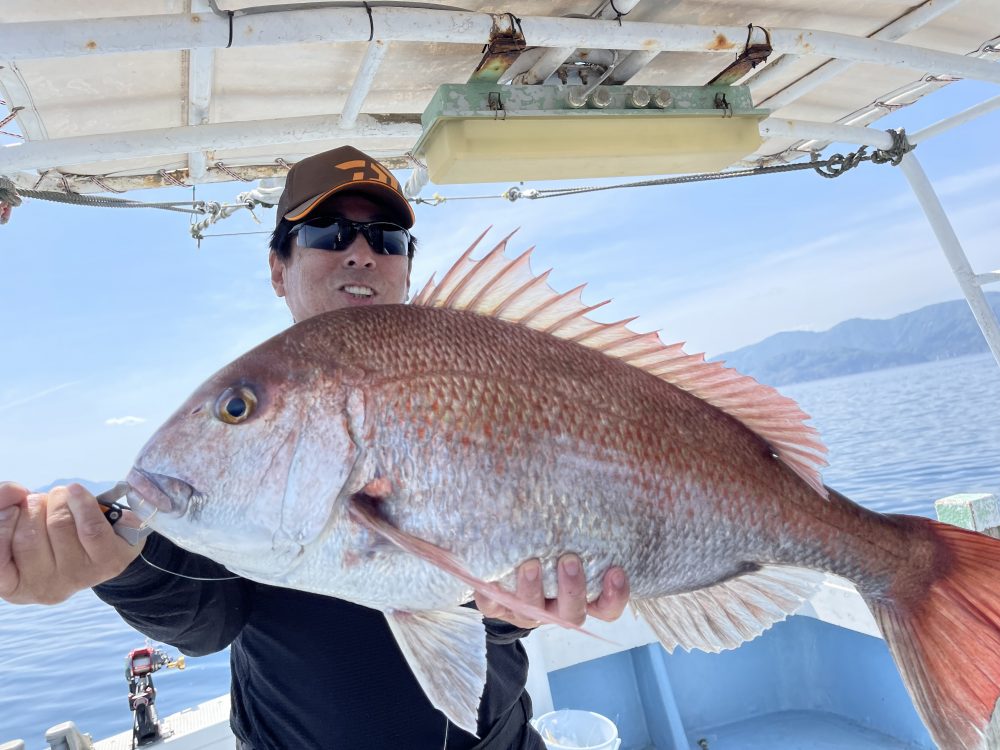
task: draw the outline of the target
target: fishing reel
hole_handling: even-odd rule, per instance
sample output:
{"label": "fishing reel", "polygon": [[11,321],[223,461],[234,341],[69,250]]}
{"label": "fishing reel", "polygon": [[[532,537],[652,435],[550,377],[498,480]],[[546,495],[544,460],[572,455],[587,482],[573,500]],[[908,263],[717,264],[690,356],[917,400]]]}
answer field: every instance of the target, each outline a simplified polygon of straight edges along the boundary
{"label": "fishing reel", "polygon": [[155,708],[156,690],[153,683],[152,674],[162,668],[171,668],[184,669],[185,663],[183,654],[172,662],[163,650],[147,647],[134,649],[126,656],[125,676],[129,686],[128,704],[133,716],[133,747],[147,745],[161,738],[161,730]]}

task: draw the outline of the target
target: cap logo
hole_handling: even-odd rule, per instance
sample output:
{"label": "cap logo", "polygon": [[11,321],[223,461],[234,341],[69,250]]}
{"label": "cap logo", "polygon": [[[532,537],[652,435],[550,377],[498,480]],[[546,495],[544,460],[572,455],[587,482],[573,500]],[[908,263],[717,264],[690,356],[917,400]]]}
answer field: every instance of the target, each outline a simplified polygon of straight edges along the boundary
{"label": "cap logo", "polygon": [[365,160],[353,160],[340,163],[334,166],[339,170],[344,171],[355,170],[350,179],[354,181],[373,180],[387,185],[396,191],[400,191],[400,185],[393,175],[385,170],[378,164]]}

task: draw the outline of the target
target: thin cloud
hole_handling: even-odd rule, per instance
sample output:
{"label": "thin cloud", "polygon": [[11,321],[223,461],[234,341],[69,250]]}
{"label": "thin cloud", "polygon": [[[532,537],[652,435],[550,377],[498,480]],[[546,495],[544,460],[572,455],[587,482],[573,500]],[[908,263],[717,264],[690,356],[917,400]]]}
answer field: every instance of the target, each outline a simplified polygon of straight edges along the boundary
{"label": "thin cloud", "polygon": [[58,391],[68,388],[83,381],[71,381],[44,390],[0,405],[0,412],[1,412],[38,400]]}
{"label": "thin cloud", "polygon": [[110,418],[105,421],[105,424],[109,426],[132,426],[145,423],[147,420],[144,418],[133,416],[123,416],[125,417]]}

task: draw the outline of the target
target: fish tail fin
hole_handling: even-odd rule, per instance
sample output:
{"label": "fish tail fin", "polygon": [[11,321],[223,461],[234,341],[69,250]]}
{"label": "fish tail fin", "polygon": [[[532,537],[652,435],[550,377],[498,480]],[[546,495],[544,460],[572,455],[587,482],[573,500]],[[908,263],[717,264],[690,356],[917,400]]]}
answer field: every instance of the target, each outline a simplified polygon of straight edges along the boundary
{"label": "fish tail fin", "polygon": [[928,519],[907,517],[904,523],[918,525],[932,542],[929,586],[913,585],[912,571],[903,572],[888,596],[865,596],[879,625],[918,712],[941,750],[997,750],[1000,746],[1000,713],[997,706],[1000,695],[1000,540]]}

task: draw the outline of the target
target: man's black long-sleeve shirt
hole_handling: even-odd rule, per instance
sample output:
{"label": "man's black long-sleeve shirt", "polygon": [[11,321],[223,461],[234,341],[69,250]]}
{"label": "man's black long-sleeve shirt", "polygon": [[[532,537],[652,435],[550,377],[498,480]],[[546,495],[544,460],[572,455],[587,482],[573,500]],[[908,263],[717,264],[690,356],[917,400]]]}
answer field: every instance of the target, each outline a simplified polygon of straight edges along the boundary
{"label": "man's black long-sleeve shirt", "polygon": [[[137,559],[120,576],[94,588],[96,595],[115,608],[128,623],[151,638],[175,646],[188,655],[204,655],[231,646],[232,688],[231,726],[237,738],[251,749],[312,748],[470,750],[480,741],[447,721],[429,702],[409,668],[381,612],[333,598],[260,584],[246,579],[195,581],[165,573]],[[479,733],[482,738],[498,723],[515,728],[501,744],[489,744],[491,750],[544,750],[540,737],[525,723],[531,706],[525,689],[527,658],[519,639],[528,632],[501,621],[487,620],[487,679],[479,714]],[[222,578],[232,575],[218,564],[182,549],[154,533],[147,539],[143,556],[165,570],[200,578]]]}

